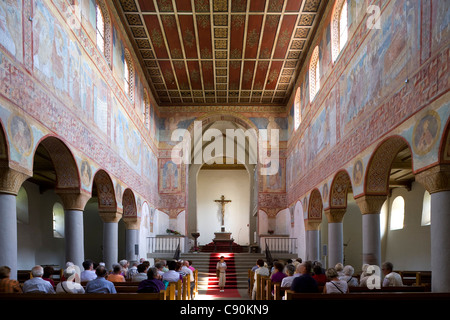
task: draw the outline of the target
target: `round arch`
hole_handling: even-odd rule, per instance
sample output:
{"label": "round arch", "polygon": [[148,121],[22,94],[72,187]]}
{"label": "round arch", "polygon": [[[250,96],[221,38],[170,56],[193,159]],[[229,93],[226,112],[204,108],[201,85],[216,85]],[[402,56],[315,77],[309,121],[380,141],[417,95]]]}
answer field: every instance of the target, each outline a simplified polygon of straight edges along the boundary
{"label": "round arch", "polygon": [[395,136],[391,136],[383,140],[375,149],[375,150],[371,156],[368,163],[364,181],[364,193],[367,195],[388,195],[389,189],[389,178],[392,165],[399,152],[407,148],[408,148],[412,155],[411,147],[404,137],[396,135]]}

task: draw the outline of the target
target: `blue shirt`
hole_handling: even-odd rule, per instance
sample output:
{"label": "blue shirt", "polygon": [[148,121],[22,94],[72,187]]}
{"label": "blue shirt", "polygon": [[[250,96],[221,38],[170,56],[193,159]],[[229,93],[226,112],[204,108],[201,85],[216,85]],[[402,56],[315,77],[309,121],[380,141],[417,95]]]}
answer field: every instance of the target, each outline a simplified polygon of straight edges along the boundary
{"label": "blue shirt", "polygon": [[40,277],[35,277],[33,278],[28,280],[24,282],[23,288],[23,292],[26,293],[48,293],[52,294],[56,293],[52,285],[49,281],[44,280]]}
{"label": "blue shirt", "polygon": [[97,278],[90,281],[86,284],[86,293],[117,293],[114,284],[110,281],[107,280],[103,277],[97,277]]}

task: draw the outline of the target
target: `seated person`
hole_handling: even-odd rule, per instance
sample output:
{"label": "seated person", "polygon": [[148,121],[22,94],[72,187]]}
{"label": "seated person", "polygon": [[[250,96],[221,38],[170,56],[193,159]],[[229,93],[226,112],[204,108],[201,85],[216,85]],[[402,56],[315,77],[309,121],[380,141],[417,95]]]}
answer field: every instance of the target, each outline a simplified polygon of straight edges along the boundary
{"label": "seated person", "polygon": [[311,275],[311,264],[308,260],[299,264],[297,268],[297,272],[301,274],[292,281],[291,290],[297,293],[318,293],[318,286],[316,281]]}
{"label": "seated person", "polygon": [[36,265],[38,266],[33,267],[31,271],[33,278],[30,279],[24,282],[23,288],[23,292],[26,293],[43,293],[54,294],[55,292],[54,288],[50,282],[45,280],[42,278],[44,274],[44,270],[41,265]]}
{"label": "seated person", "polygon": [[113,266],[113,273],[109,274],[107,277],[108,280],[112,282],[124,282],[126,281],[124,276],[122,274],[122,267],[119,265],[117,264]]}
{"label": "seated person", "polygon": [[88,282],[86,285],[86,293],[113,293],[113,294],[117,293],[114,284],[106,279],[107,273],[107,269],[103,266],[101,265],[96,268],[96,272],[97,278]]}
{"label": "seated person", "polygon": [[165,286],[156,268],[152,267],[148,269],[147,274],[147,279],[140,282],[138,288],[137,292],[140,293],[157,293],[161,291],[161,290],[165,290]]}
{"label": "seated person", "polygon": [[76,270],[75,267],[71,266],[71,267],[66,268],[63,273],[64,278],[65,280],[59,282],[56,287],[56,293],[80,294],[84,294],[86,292],[81,284],[75,281]]}

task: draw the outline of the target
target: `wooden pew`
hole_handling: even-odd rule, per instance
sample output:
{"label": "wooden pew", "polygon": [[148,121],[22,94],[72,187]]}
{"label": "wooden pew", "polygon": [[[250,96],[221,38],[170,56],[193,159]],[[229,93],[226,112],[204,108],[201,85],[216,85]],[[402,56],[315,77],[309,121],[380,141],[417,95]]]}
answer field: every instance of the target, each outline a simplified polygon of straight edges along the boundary
{"label": "wooden pew", "polygon": [[274,283],[274,300],[282,300],[282,298],[285,294],[286,289],[287,290],[290,290],[290,287],[281,287],[281,283]]}
{"label": "wooden pew", "polygon": [[106,294],[37,294],[11,293],[0,293],[0,301],[28,301],[35,300],[76,301],[84,301],[107,300],[166,300],[166,291],[162,290],[161,292],[157,293],[128,293]]}
{"label": "wooden pew", "polygon": [[263,300],[264,298],[264,292],[267,278],[268,279],[270,279],[270,277],[266,276],[262,276],[259,274],[257,274],[256,283],[256,300]]}
{"label": "wooden pew", "polygon": [[194,271],[194,278],[195,282],[194,291],[194,299],[198,294],[198,271],[196,268]]}
{"label": "wooden pew", "polygon": [[170,282],[167,288],[168,294],[168,300],[182,300],[182,280],[178,280],[177,282]]}
{"label": "wooden pew", "polygon": [[248,271],[249,284],[248,289],[248,293],[250,298],[252,297],[252,293],[254,285],[254,270],[253,272],[250,268]]}
{"label": "wooden pew", "polygon": [[263,300],[274,300],[274,296],[272,293],[275,289],[275,285],[280,286],[281,284],[281,282],[272,282],[272,281],[269,276],[269,278],[265,280],[265,285],[263,288],[264,292],[263,293]]}

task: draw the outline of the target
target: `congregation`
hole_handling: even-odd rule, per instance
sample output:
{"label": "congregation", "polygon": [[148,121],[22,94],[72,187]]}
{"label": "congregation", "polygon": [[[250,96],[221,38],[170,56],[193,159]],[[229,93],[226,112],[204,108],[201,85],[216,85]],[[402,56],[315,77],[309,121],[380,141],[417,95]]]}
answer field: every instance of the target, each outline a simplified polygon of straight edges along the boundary
{"label": "congregation", "polygon": [[326,294],[335,293],[349,293],[349,287],[367,287],[369,282],[377,287],[377,281],[381,287],[394,287],[403,286],[402,277],[398,273],[393,271],[393,264],[389,262],[382,263],[381,270],[382,274],[378,274],[376,268],[370,267],[370,264],[364,264],[360,274],[356,275],[354,267],[350,265],[345,265],[338,263],[333,267],[326,269],[323,268],[321,263],[317,261],[304,261],[300,258],[293,260],[289,260],[285,263],[278,261],[274,261],[273,266],[269,269],[268,265],[262,259],[258,259],[255,266],[250,270],[254,273],[254,278],[252,290],[252,299],[256,301],[257,283],[257,279],[258,275],[271,278],[272,283],[280,283],[281,288],[287,288],[296,293],[317,293],[322,292]]}
{"label": "congregation", "polygon": [[142,259],[138,262],[134,262],[131,267],[127,260],[122,260],[118,263],[113,265],[111,270],[108,270],[103,262],[97,263],[88,259],[82,263],[83,271],[71,262],[67,262],[65,268],[61,273],[59,281],[54,281],[53,277],[56,273],[53,268],[48,266],[44,267],[37,265],[32,268],[30,272],[30,278],[22,283],[16,280],[10,278],[11,269],[7,266],[0,267],[0,293],[43,293],[47,294],[64,293],[76,294],[95,293],[108,293],[113,294],[117,293],[116,287],[118,283],[128,282],[138,284],[136,291],[138,293],[158,293],[163,290],[167,290],[168,286],[171,282],[177,282],[188,275],[190,276],[191,299],[193,299],[194,276],[195,269],[192,265],[192,261],[174,260],[169,261],[156,259],[152,266],[149,261]]}

